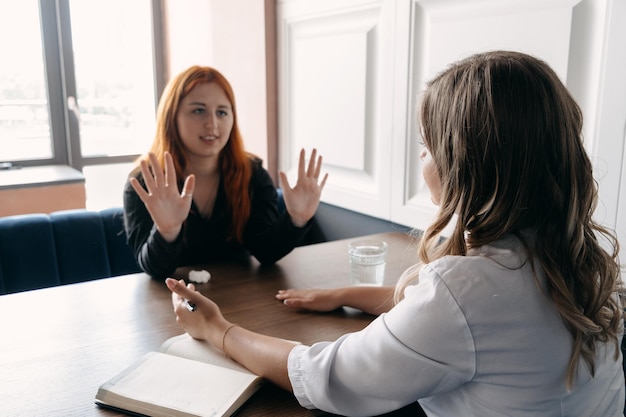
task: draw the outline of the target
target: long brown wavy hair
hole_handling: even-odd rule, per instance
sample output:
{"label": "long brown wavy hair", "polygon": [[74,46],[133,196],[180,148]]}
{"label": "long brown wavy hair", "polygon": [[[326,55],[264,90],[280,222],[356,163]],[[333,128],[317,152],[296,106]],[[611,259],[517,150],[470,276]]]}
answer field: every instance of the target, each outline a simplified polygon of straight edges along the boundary
{"label": "long brown wavy hair", "polygon": [[[176,118],[181,102],[199,83],[215,83],[221,87],[231,103],[233,118],[233,125],[229,139],[219,156],[219,166],[224,185],[229,212],[232,213],[232,223],[230,233],[231,238],[241,242],[245,226],[250,216],[251,206],[249,191],[249,186],[251,175],[251,167],[250,160],[253,156],[245,151],[243,140],[238,127],[234,92],[229,82],[220,72],[213,68],[205,66],[193,66],[180,73],[169,81],[160,99],[157,111],[155,136],[150,152],[155,154],[162,169],[164,169],[164,155],[166,151],[171,153],[177,176],[182,185],[187,165],[187,156],[178,129]],[[139,159],[147,158],[146,154]]]}
{"label": "long brown wavy hair", "polygon": [[[423,96],[419,113],[424,144],[431,154],[441,180],[441,198],[436,220],[424,231],[418,250],[422,265],[447,255],[466,255],[469,249],[488,244],[508,234],[516,235],[524,242],[533,266],[544,272],[550,297],[575,341],[567,372],[567,386],[571,387],[580,357],[586,362],[593,374],[596,343],[614,343],[618,357],[618,342],[623,326],[621,301],[616,294],[621,291],[620,268],[618,260],[619,245],[613,232],[595,222],[592,216],[597,204],[597,187],[582,139],[582,114],[578,105],[555,73],[545,62],[525,54],[505,51],[495,51],[472,56],[453,65],[430,81]],[[396,288],[395,298],[399,301],[405,287],[415,280],[419,271],[418,267],[406,272]],[[449,238],[441,239],[442,230],[452,222],[457,221]],[[523,240],[522,230],[531,231],[535,239]],[[600,240],[610,249],[603,249]]]}

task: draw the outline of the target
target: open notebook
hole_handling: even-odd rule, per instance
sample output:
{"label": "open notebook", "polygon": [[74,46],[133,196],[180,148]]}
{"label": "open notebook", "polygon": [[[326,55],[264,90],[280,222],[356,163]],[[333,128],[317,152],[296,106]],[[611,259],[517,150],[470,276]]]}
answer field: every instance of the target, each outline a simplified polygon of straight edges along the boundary
{"label": "open notebook", "polygon": [[140,360],[100,386],[96,395],[95,401],[98,405],[140,415],[189,417],[198,416],[226,417],[231,415],[247,401],[259,387],[263,380],[227,357],[208,343],[193,339],[187,333],[169,339],[162,345],[160,351],[147,353]]}

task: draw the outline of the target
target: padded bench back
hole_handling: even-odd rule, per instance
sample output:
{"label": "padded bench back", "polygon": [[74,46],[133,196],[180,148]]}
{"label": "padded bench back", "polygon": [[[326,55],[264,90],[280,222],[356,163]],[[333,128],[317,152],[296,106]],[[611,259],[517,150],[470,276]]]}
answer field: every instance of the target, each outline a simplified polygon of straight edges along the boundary
{"label": "padded bench back", "polygon": [[126,243],[123,224],[122,208],[112,208],[100,211],[89,211],[84,209],[59,211],[49,214],[29,214],[0,218],[0,294],[9,293],[97,279],[140,271],[131,250]]}
{"label": "padded bench back", "polygon": [[0,218],[0,292],[4,294],[45,287],[60,285],[61,281],[57,265],[55,244],[52,226],[49,216],[44,214],[27,214]]}
{"label": "padded bench back", "polygon": [[110,270],[111,270],[111,276],[118,276],[133,273],[142,272],[137,262],[131,249],[127,244],[124,226],[123,211],[122,207],[114,207],[102,210],[99,212],[105,230]]}
{"label": "padded bench back", "polygon": [[56,251],[57,263],[61,284],[74,283],[82,281],[107,277],[111,276],[105,231],[99,213],[83,210],[72,210],[52,213],[50,215],[54,238],[54,247]]}

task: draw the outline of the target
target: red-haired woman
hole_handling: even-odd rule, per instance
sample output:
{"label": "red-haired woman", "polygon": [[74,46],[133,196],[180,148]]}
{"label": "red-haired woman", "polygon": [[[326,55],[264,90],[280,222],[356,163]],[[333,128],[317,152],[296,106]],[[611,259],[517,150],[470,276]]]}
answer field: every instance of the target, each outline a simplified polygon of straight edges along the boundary
{"label": "red-haired woman", "polygon": [[193,66],[173,78],[168,84],[159,102],[155,138],[149,153],[140,159],[138,165],[131,173],[124,192],[125,227],[128,240],[141,268],[155,278],[168,277],[179,266],[202,264],[214,260],[234,258],[250,253],[264,264],[273,263],[291,251],[306,235],[318,206],[327,175],[319,181],[322,159],[313,150],[307,166],[303,149],[300,154],[297,184],[291,188],[284,172],[279,173],[286,209],[282,216],[278,213],[276,188],[260,159],[246,152],[238,127],[234,94],[229,82],[221,73],[210,67]]}

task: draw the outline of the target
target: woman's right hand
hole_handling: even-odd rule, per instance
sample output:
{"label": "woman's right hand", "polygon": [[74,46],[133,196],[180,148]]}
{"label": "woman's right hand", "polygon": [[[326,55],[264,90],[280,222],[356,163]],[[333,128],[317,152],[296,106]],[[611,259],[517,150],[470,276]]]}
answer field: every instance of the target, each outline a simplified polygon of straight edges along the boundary
{"label": "woman's right hand", "polygon": [[[218,348],[222,349],[223,335],[232,324],[225,320],[217,304],[197,291],[192,283],[187,284],[182,280],[176,280],[172,278],[167,278],[165,282],[167,286],[172,292],[172,303],[179,325],[192,337],[199,340],[206,340]],[[196,307],[196,311],[190,311],[187,307],[188,303],[193,303]]]}
{"label": "woman's right hand", "polygon": [[146,207],[161,236],[168,241],[174,241],[178,236],[182,228],[182,224],[188,216],[192,201],[192,195],[195,184],[195,178],[192,174],[186,178],[181,192],[179,192],[175,170],[171,154],[167,151],[164,155],[165,163],[164,172],[160,168],[155,154],[149,153],[149,162],[142,159],[140,166],[147,190],[142,186],[136,178],[130,178],[130,184]]}

